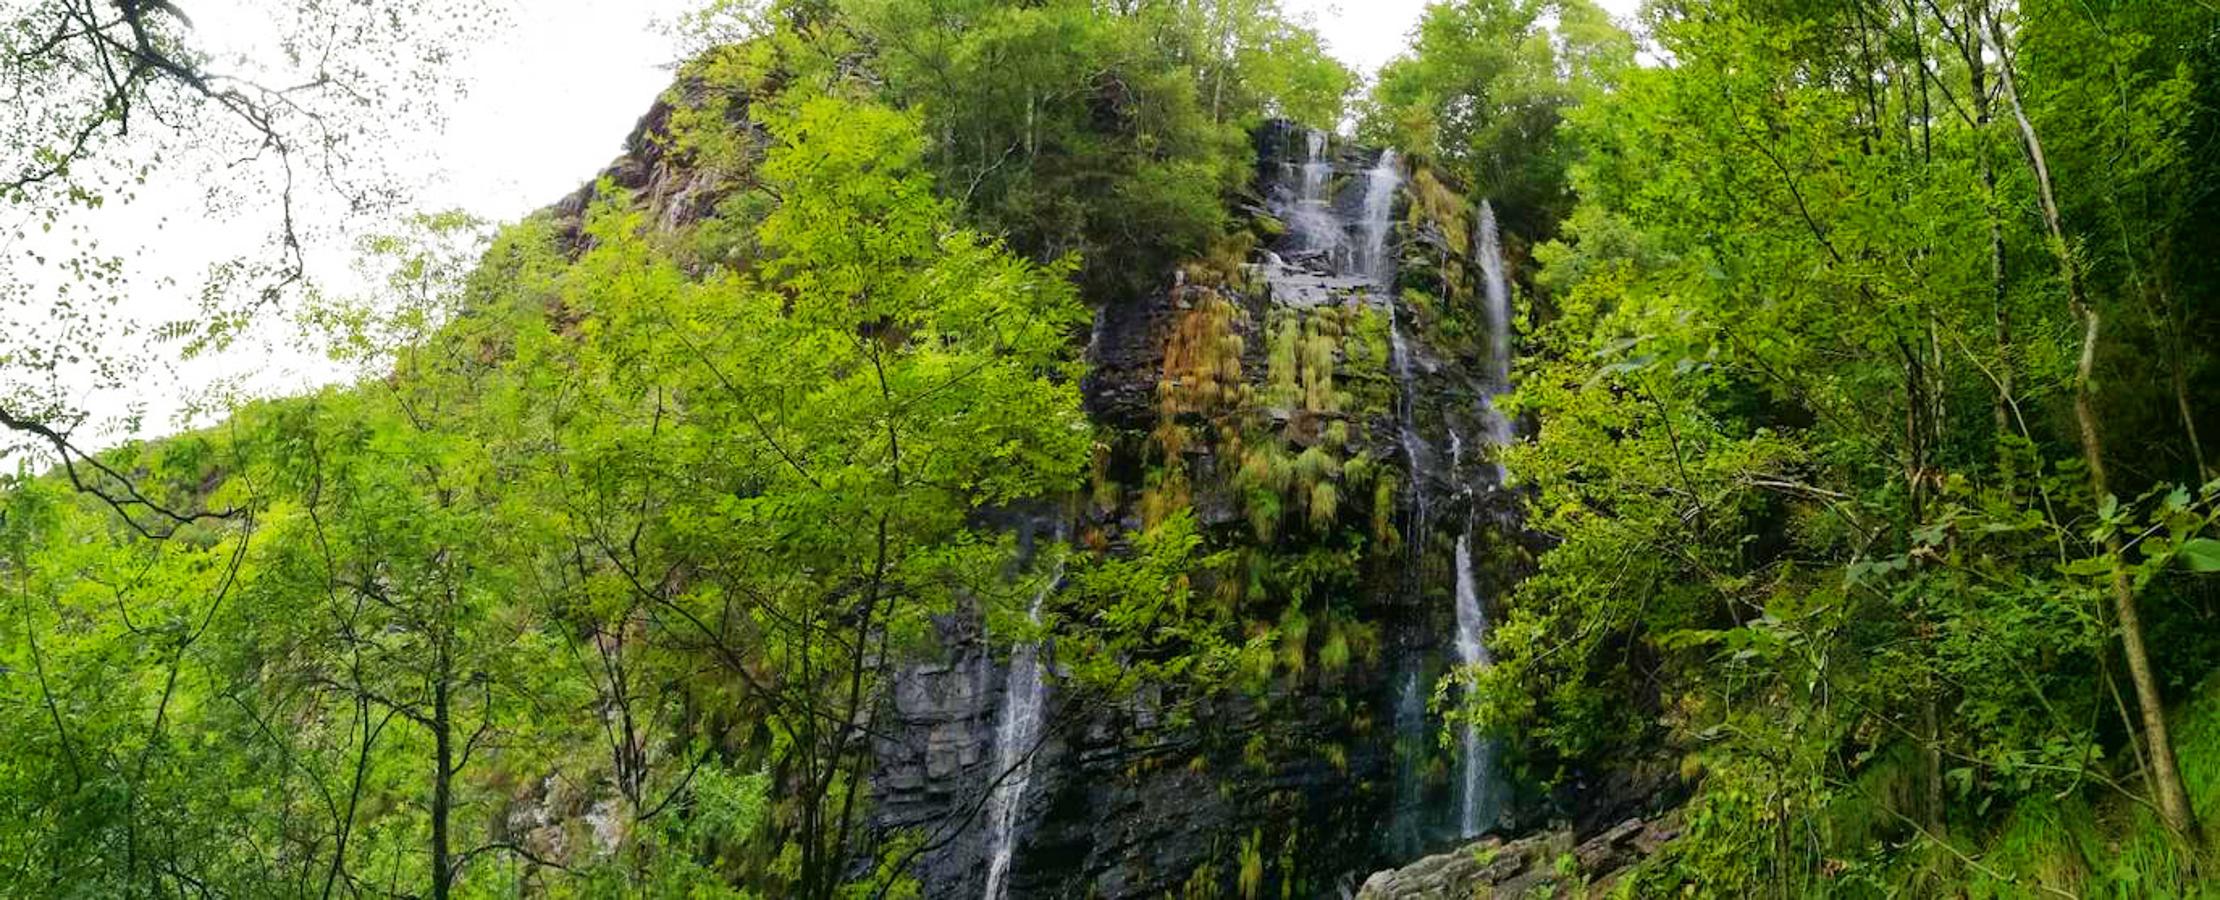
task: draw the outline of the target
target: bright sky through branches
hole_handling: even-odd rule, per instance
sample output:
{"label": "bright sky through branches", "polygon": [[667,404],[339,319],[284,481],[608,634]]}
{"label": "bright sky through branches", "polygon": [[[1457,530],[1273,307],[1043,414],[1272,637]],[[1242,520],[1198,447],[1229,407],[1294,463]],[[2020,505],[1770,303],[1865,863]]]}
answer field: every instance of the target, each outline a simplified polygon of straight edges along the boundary
{"label": "bright sky through branches", "polygon": [[[625,135],[671,77],[677,51],[668,24],[699,0],[537,0],[518,7],[482,41],[466,48],[455,75],[466,95],[452,106],[447,121],[398,126],[397,146],[383,148],[389,165],[424,210],[459,209],[494,223],[513,221],[575,190],[618,155]],[[148,184],[137,202],[102,211],[82,223],[117,252],[138,253],[127,314],[150,324],[174,318],[192,307],[191,287],[209,262],[242,252],[239,242],[256,229],[252,208],[214,219],[207,216],[200,186],[181,176]],[[140,348],[168,373],[145,379],[130,396],[84,390],[74,400],[103,418],[143,409],[140,435],[169,433],[191,399],[226,390],[259,397],[295,392],[346,377],[289,323],[267,320],[228,350],[182,364],[164,361],[165,347]],[[1403,49],[1426,0],[1288,0],[1289,7],[1312,18],[1331,53],[1367,76]],[[222,56],[266,51],[265,15],[253,0],[199,0],[191,5],[198,33]],[[311,245],[312,276],[329,291],[353,291],[348,264],[353,236],[326,234]],[[1621,18],[1632,15],[1640,0],[1600,0]],[[85,434],[97,446],[113,439]]]}

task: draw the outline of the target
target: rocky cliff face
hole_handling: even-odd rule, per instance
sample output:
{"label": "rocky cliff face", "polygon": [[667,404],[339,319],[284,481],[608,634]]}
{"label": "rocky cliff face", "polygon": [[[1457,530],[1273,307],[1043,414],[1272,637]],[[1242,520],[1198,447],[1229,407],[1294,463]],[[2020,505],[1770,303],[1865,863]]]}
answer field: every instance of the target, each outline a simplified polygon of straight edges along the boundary
{"label": "rocky cliff face", "polygon": [[[1054,644],[1012,652],[969,615],[941,622],[938,656],[900,670],[875,725],[872,826],[920,878],[928,896],[1347,896],[1371,872],[1592,802],[1520,795],[1491,763],[1497,748],[1442,721],[1436,684],[1484,651],[1487,614],[1538,549],[1521,529],[1490,448],[1512,433],[1491,402],[1507,381],[1509,267],[1480,208],[1426,167],[1277,124],[1259,131],[1255,188],[1236,210],[1249,227],[1162,280],[1162,289],[1101,307],[1089,341],[1085,399],[1103,446],[1092,496],[1077,509],[1013,511],[996,523],[1031,541],[1061,534],[1092,550],[1120,554],[1133,535],[1171,513],[1191,512],[1213,548],[1235,552],[1256,583],[1234,589],[1251,632],[1278,635],[1270,670],[1215,696],[1077,697],[1060,688]],[[720,214],[720,202],[747,186],[748,172],[701,172],[667,141],[671,105],[658,103],[606,175],[670,230]],[[598,188],[589,186],[551,211],[571,239]],[[682,81],[679,102],[743,117],[748,97],[707,98]]]}
{"label": "rocky cliff face", "polygon": [[[1303,631],[1272,675],[1250,689],[1202,699],[1190,725],[1165,720],[1163,695],[1082,702],[1049,688],[1039,745],[1003,825],[992,808],[1012,796],[1013,772],[998,761],[997,738],[1013,699],[1008,667],[962,622],[943,629],[948,658],[904,671],[890,699],[874,788],[882,831],[923,833],[917,868],[929,896],[1100,896],[1347,895],[1372,870],[1510,823],[1504,778],[1478,770],[1474,742],[1443,744],[1444,722],[1429,708],[1436,681],[1456,663],[1458,544],[1472,543],[1466,580],[1485,605],[1529,558],[1485,444],[1508,427],[1492,419],[1489,321],[1473,206],[1423,167],[1280,125],[1259,132],[1259,167],[1245,235],[1166,278],[1164,290],[1100,309],[1090,341],[1086,401],[1107,446],[1094,501],[1077,515],[1081,543],[1111,549],[1170,509],[1191,509],[1215,547],[1235,548],[1263,567],[1329,559],[1345,569],[1291,615],[1258,605],[1259,625]],[[1491,790],[1483,822],[1468,795]]]}

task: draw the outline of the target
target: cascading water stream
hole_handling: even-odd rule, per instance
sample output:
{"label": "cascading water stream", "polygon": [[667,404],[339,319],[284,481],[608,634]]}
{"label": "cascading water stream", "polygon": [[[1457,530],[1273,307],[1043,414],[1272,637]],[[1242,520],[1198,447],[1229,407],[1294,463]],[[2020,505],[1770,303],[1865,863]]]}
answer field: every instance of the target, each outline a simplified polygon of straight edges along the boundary
{"label": "cascading water stream", "polygon": [[[1404,333],[1395,284],[1395,260],[1388,250],[1395,201],[1403,179],[1396,153],[1384,150],[1366,174],[1358,231],[1363,239],[1354,262],[1388,317],[1392,372],[1398,383],[1395,406],[1399,440],[1410,475],[1410,517],[1406,531],[1409,550],[1406,578],[1413,591],[1422,586],[1422,538],[1428,527],[1430,507],[1428,486],[1432,462],[1427,442],[1417,427],[1415,411],[1416,381],[1411,350]],[[1428,742],[1426,707],[1420,668],[1405,670],[1396,696],[1394,723],[1401,758],[1397,783],[1398,803],[1389,838],[1391,849],[1398,854],[1414,853],[1424,847],[1425,802],[1420,759]]]}
{"label": "cascading water stream", "polygon": [[[1490,202],[1482,201],[1479,222],[1479,260],[1484,278],[1484,312],[1489,333],[1486,367],[1487,380],[1477,413],[1481,426],[1481,438],[1488,457],[1488,487],[1500,487],[1505,473],[1494,452],[1512,439],[1510,424],[1495,405],[1496,398],[1509,388],[1510,353],[1509,290],[1494,211]],[[1467,524],[1455,547],[1457,644],[1458,663],[1468,671],[1493,665],[1487,642],[1489,623],[1480,597],[1471,549],[1473,530],[1479,519],[1469,486],[1464,493],[1467,500]],[[1474,837],[1495,815],[1492,787],[1494,746],[1480,735],[1475,724],[1462,725],[1459,826],[1462,837]],[[1462,442],[1453,432],[1453,454],[1461,464]]]}
{"label": "cascading water stream", "polygon": [[[1032,769],[1034,744],[1039,740],[1048,685],[1039,662],[1040,643],[1024,643],[1013,648],[1006,676],[1006,690],[995,741],[995,767],[990,774],[999,779],[989,795],[985,810],[988,833],[988,868],[983,897],[987,900],[999,900],[1007,890],[1007,877],[1013,855],[1015,826]],[[1027,616],[1034,626],[1040,625],[1042,604],[1062,582],[1063,568],[1061,562],[1032,598]]]}
{"label": "cascading water stream", "polygon": [[1395,151],[1389,149],[1382,151],[1374,166],[1367,172],[1367,187],[1363,202],[1362,226],[1364,239],[1359,267],[1368,278],[1384,289],[1392,290],[1393,267],[1386,248],[1396,194],[1403,180]]}
{"label": "cascading water stream", "polygon": [[[1486,645],[1488,624],[1480,604],[1470,545],[1470,528],[1459,536],[1455,548],[1457,575],[1455,590],[1456,619],[1458,632],[1455,647],[1460,665],[1468,670],[1493,664]],[[1464,837],[1475,837],[1492,814],[1487,796],[1493,765],[1493,748],[1483,740],[1474,724],[1467,722],[1461,726],[1460,751],[1459,833]]]}
{"label": "cascading water stream", "polygon": [[[1488,380],[1480,411],[1485,441],[1490,448],[1508,444],[1512,438],[1510,423],[1497,406],[1495,399],[1510,388],[1511,338],[1509,291],[1497,222],[1492,205],[1483,199],[1480,210],[1478,255],[1484,278],[1483,292],[1484,308],[1489,335],[1486,369]],[[1499,463],[1492,463],[1495,484],[1500,485],[1505,474]]]}
{"label": "cascading water stream", "polygon": [[1423,533],[1428,512],[1424,478],[1419,477],[1424,470],[1424,440],[1417,430],[1413,399],[1414,385],[1409,352],[1401,327],[1396,302],[1391,298],[1385,302],[1389,316],[1392,361],[1399,384],[1397,407],[1400,441],[1411,476],[1413,515],[1410,537],[1415,538]]}
{"label": "cascading water stream", "polygon": [[1392,227],[1393,204],[1403,179],[1394,150],[1385,150],[1367,174],[1361,226],[1364,237],[1361,263],[1365,276],[1376,286],[1389,318],[1392,362],[1399,385],[1397,404],[1399,439],[1413,477],[1413,536],[1423,532],[1428,511],[1423,479],[1416,476],[1425,469],[1424,440],[1417,430],[1413,405],[1414,381],[1410,352],[1403,334],[1394,289],[1394,263],[1387,251],[1387,240]]}
{"label": "cascading water stream", "polygon": [[1326,154],[1326,134],[1309,130],[1305,135],[1304,160],[1299,164],[1297,190],[1280,212],[1300,253],[1319,257],[1330,265],[1337,263],[1346,243],[1346,234],[1342,224],[1334,212],[1329,189],[1333,164]]}
{"label": "cascading water stream", "polygon": [[1483,200],[1480,207],[1478,255],[1484,278],[1484,308],[1490,337],[1488,363],[1492,389],[1499,390],[1508,388],[1511,338],[1509,319],[1508,286],[1496,215],[1489,201]]}
{"label": "cascading water stream", "polygon": [[[1455,660],[1462,672],[1489,665],[1486,613],[1473,557],[1479,486],[1495,487],[1502,479],[1492,450],[1511,440],[1509,424],[1494,409],[1494,398],[1508,387],[1510,342],[1508,289],[1492,205],[1481,205],[1477,248],[1485,280],[1483,316],[1487,334],[1476,417],[1447,415],[1447,461],[1419,429],[1416,404],[1421,394],[1418,350],[1406,332],[1406,311],[1395,292],[1394,209],[1404,180],[1398,156],[1384,150],[1363,175],[1364,192],[1355,216],[1337,213],[1332,190],[1334,171],[1322,133],[1305,134],[1302,162],[1289,166],[1274,199],[1275,211],[1289,227],[1281,254],[1266,255],[1267,271],[1296,298],[1302,278],[1333,280],[1348,289],[1365,289],[1388,316],[1392,372],[1399,385],[1395,409],[1400,443],[1410,472],[1409,585],[1421,590],[1426,578],[1421,566],[1439,484],[1455,484],[1466,511],[1466,525],[1454,544]],[[1494,768],[1495,746],[1471,724],[1460,725],[1452,827],[1460,837],[1474,837],[1492,821],[1500,804]],[[1427,726],[1421,690],[1421,668],[1403,674],[1395,700],[1395,728],[1415,746],[1423,746]],[[1425,804],[1414,775],[1407,773],[1399,782],[1399,818],[1391,841],[1405,852],[1419,848]],[[1468,474],[1464,460],[1469,441],[1475,441],[1487,468]]]}

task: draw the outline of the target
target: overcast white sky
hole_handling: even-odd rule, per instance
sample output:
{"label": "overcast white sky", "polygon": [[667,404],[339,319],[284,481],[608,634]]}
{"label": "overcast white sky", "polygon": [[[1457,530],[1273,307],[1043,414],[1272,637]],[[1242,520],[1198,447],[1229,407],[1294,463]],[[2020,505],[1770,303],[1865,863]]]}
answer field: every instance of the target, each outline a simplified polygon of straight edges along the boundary
{"label": "overcast white sky", "polygon": [[[528,0],[506,26],[472,49],[458,74],[469,92],[444,127],[424,127],[402,150],[404,174],[425,185],[421,196],[442,208],[461,208],[489,221],[510,222],[571,192],[613,159],[633,124],[669,80],[676,51],[665,24],[700,0]],[[168,432],[182,398],[225,382],[254,395],[289,394],[345,375],[287,328],[275,327],[215,358],[197,360],[139,385],[136,397],[82,396],[77,401],[102,412],[119,412],[133,402],[146,404],[150,432]],[[140,203],[103,212],[102,235],[144,235],[156,250],[145,257],[147,296],[132,298],[157,320],[174,318],[183,302],[176,287],[160,287],[162,275],[190,285],[194,269],[235,250],[219,249],[225,235],[247,230],[234,223],[206,222],[191,205],[189,184],[166,203],[157,184]],[[1331,53],[1367,75],[1401,49],[1426,0],[1285,0],[1298,13],[1312,16]],[[263,15],[257,0],[197,0],[189,5],[203,35],[252,33]],[[1615,15],[1630,16],[1641,0],[1600,0]],[[342,266],[323,265],[318,277],[346,276]]]}

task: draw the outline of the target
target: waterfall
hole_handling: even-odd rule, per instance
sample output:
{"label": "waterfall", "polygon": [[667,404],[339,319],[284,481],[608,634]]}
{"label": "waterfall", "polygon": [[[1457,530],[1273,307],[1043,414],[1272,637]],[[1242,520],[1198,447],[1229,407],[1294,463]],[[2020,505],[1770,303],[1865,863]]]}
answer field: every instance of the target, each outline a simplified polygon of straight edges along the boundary
{"label": "waterfall", "polygon": [[1302,165],[1302,198],[1307,201],[1323,197],[1323,187],[1326,179],[1330,174],[1330,163],[1325,159],[1326,135],[1322,132],[1314,130],[1305,130],[1305,155]]}
{"label": "waterfall", "polygon": [[[1486,484],[1493,489],[1501,486],[1505,474],[1495,452],[1512,439],[1510,424],[1496,406],[1496,399],[1509,388],[1511,353],[1509,290],[1498,227],[1492,205],[1483,199],[1480,210],[1478,254],[1484,278],[1484,312],[1489,335],[1485,385],[1477,413],[1488,464]],[[1467,524],[1455,547],[1456,584],[1455,591],[1458,661],[1467,671],[1493,664],[1487,644],[1489,625],[1478,591],[1478,582],[1470,547],[1474,524],[1480,519],[1473,505],[1470,482],[1466,482]],[[1495,746],[1483,738],[1469,721],[1461,726],[1459,826],[1462,837],[1475,837],[1496,814],[1492,794]],[[1451,433],[1453,465],[1461,464],[1463,452],[1461,436]]]}
{"label": "waterfall", "polygon": [[[1458,538],[1455,548],[1456,579],[1455,596],[1457,631],[1455,646],[1459,663],[1467,669],[1493,664],[1486,644],[1488,624],[1480,604],[1470,548],[1470,528]],[[1460,835],[1469,838],[1479,835],[1483,823],[1492,818],[1492,810],[1485,810],[1489,783],[1493,775],[1493,748],[1483,741],[1476,726],[1469,721],[1461,725],[1459,816]]]}
{"label": "waterfall", "polygon": [[1484,277],[1484,308],[1490,335],[1488,374],[1496,391],[1508,387],[1511,350],[1508,286],[1495,213],[1490,202],[1483,200],[1480,207],[1478,256]]}
{"label": "waterfall", "polygon": [[1386,247],[1396,193],[1402,181],[1395,150],[1389,149],[1382,151],[1375,165],[1367,173],[1367,186],[1364,198],[1362,227],[1365,240],[1359,264],[1363,273],[1392,295],[1392,266]]}
{"label": "waterfall", "polygon": [[1110,315],[1108,303],[1096,307],[1093,314],[1089,337],[1082,356],[1091,366],[1099,360],[1103,341],[1107,332]]}
{"label": "waterfall", "polygon": [[1412,477],[1413,505],[1413,539],[1424,532],[1428,502],[1419,473],[1425,471],[1424,440],[1417,430],[1413,405],[1414,385],[1410,352],[1402,330],[1394,288],[1394,267],[1387,246],[1396,194],[1403,180],[1395,151],[1383,150],[1374,166],[1367,173],[1361,226],[1364,237],[1360,264],[1366,277],[1380,290],[1389,321],[1392,364],[1399,383],[1397,406],[1400,442]]}
{"label": "waterfall", "polygon": [[[1484,310],[1489,336],[1486,370],[1488,382],[1479,412],[1485,440],[1490,447],[1499,447],[1510,442],[1513,436],[1510,423],[1496,405],[1496,398],[1510,387],[1511,335],[1508,285],[1497,223],[1492,204],[1483,199],[1480,210],[1478,255],[1484,278]],[[1490,462],[1495,484],[1500,485],[1505,475],[1500,463]]]}
{"label": "waterfall", "polygon": [[1326,156],[1327,138],[1323,132],[1305,131],[1304,159],[1297,167],[1297,187],[1294,196],[1283,198],[1277,211],[1287,226],[1289,234],[1295,241],[1294,252],[1319,257],[1330,266],[1336,264],[1346,245],[1346,234],[1341,222],[1334,212],[1329,186],[1332,174],[1332,161]]}
{"label": "waterfall", "polygon": [[[1014,829],[1031,773],[1034,747],[1040,736],[1047,686],[1039,659],[1040,643],[1030,642],[1013,648],[1006,676],[1006,691],[995,739],[995,767],[989,774],[998,779],[988,798],[985,811],[989,842],[984,900],[999,900],[1007,890],[1006,880],[1014,848]],[[1027,617],[1036,626],[1040,625],[1042,604],[1061,582],[1063,569],[1061,562],[1031,599]]]}
{"label": "waterfall", "polygon": [[[1396,288],[1395,207],[1405,181],[1399,156],[1384,149],[1363,173],[1361,202],[1335,203],[1335,172],[1325,135],[1311,131],[1302,137],[1300,162],[1285,165],[1271,194],[1272,208],[1287,226],[1285,237],[1261,258],[1276,302],[1292,305],[1321,305],[1363,290],[1388,318],[1392,374],[1398,385],[1395,410],[1398,437],[1409,475],[1407,589],[1421,597],[1434,586],[1423,564],[1439,502],[1461,500],[1466,523],[1454,542],[1454,639],[1452,652],[1460,674],[1488,665],[1486,608],[1473,558],[1474,530],[1484,522],[1476,494],[1503,481],[1495,450],[1513,438],[1507,420],[1495,411],[1495,398],[1508,388],[1510,367],[1510,292],[1493,205],[1481,203],[1475,235],[1484,284],[1481,325],[1487,333],[1476,378],[1435,370]],[[1440,657],[1412,660],[1395,681],[1394,720],[1399,749],[1398,800],[1388,839],[1397,853],[1423,848],[1427,832],[1446,827],[1465,839],[1475,836],[1494,822],[1503,794],[1495,768],[1496,744],[1471,724],[1460,725],[1453,796],[1446,808],[1430,799],[1420,777],[1431,736],[1422,687]],[[1419,426],[1420,398],[1449,395],[1441,390],[1428,395],[1419,378],[1437,376],[1452,390],[1470,383],[1479,395],[1476,410],[1441,410],[1445,443],[1430,441]],[[1470,698],[1470,678],[1461,678],[1458,696]],[[1001,874],[990,872],[990,885],[1000,885]]]}
{"label": "waterfall", "polygon": [[[1394,150],[1384,150],[1366,174],[1361,218],[1356,224],[1362,240],[1351,266],[1370,284],[1388,318],[1392,369],[1398,384],[1395,407],[1399,439],[1409,474],[1410,517],[1405,531],[1408,554],[1406,577],[1409,589],[1417,593],[1424,588],[1423,549],[1430,522],[1430,484],[1436,464],[1429,444],[1417,426],[1415,405],[1418,392],[1412,349],[1405,334],[1400,300],[1395,289],[1395,257],[1389,249],[1394,207],[1403,179]],[[1425,793],[1420,776],[1429,731],[1420,668],[1405,670],[1395,700],[1394,725],[1398,746],[1397,806],[1388,837],[1391,852],[1410,855],[1425,847]]]}
{"label": "waterfall", "polygon": [[1425,470],[1424,440],[1417,430],[1413,397],[1415,392],[1409,352],[1401,327],[1396,302],[1391,298],[1386,303],[1390,326],[1391,356],[1399,386],[1397,397],[1400,442],[1405,453],[1413,499],[1413,518],[1411,532],[1405,537],[1414,549],[1412,559],[1418,558],[1415,549],[1426,525],[1427,499],[1422,474]]}
{"label": "waterfall", "polygon": [[1401,673],[1393,705],[1395,800],[1388,825],[1387,849],[1399,858],[1415,856],[1427,846],[1424,828],[1426,802],[1420,761],[1424,757],[1430,736],[1427,726],[1426,695],[1419,668],[1408,668]]}

